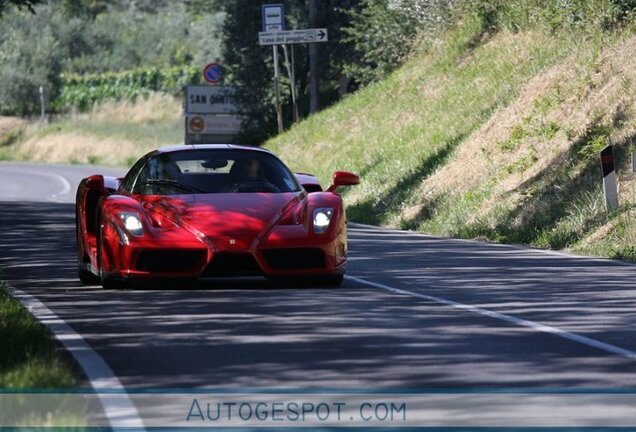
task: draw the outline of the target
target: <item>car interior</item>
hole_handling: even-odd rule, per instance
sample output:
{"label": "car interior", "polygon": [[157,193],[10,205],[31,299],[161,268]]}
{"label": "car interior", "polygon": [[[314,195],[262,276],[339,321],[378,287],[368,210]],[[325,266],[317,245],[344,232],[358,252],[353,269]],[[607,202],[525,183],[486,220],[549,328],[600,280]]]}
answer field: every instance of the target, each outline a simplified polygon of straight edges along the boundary
{"label": "car interior", "polygon": [[265,153],[257,152],[236,152],[217,155],[211,154],[181,154],[177,152],[158,155],[148,160],[146,164],[140,171],[133,188],[133,193],[160,195],[166,195],[196,193],[218,193],[259,192],[274,193],[299,191],[300,187],[291,173],[275,158]]}

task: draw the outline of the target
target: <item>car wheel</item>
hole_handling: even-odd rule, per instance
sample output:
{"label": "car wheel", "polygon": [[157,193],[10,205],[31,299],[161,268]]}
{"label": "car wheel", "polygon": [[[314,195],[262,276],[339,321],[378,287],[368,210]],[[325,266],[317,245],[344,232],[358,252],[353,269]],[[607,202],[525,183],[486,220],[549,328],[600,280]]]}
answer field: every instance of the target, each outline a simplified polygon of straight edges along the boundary
{"label": "car wheel", "polygon": [[79,267],[79,262],[78,265],[78,277],[80,281],[84,284],[88,285],[92,285],[96,284],[100,282],[100,279],[91,272],[83,269]]}
{"label": "car wheel", "polygon": [[101,280],[101,284],[104,289],[113,290],[118,290],[127,289],[131,287],[129,280],[120,279],[108,276],[102,275]]}
{"label": "car wheel", "polygon": [[80,237],[78,216],[76,212],[76,233],[77,255],[77,259],[78,277],[81,283],[89,285],[93,285],[99,283],[100,279],[91,272],[86,270],[82,267],[83,263],[83,257],[80,253]]}
{"label": "car wheel", "polygon": [[312,287],[339,287],[343,281],[344,275],[337,275],[333,276],[320,276],[305,280],[305,284]]}
{"label": "car wheel", "polygon": [[325,277],[324,279],[319,280],[319,284],[323,286],[334,287],[339,287],[342,283],[344,279],[344,274],[339,274],[341,275]]}

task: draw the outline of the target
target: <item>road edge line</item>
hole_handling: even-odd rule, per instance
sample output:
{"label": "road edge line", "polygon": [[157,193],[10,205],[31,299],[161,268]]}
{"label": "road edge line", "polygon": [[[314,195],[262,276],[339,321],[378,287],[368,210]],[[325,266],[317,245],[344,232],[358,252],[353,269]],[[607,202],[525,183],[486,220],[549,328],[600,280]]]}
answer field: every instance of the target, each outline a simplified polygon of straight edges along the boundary
{"label": "road edge line", "polygon": [[[21,303],[29,313],[48,329],[72,356],[84,372],[101,403],[111,428],[132,428],[143,431],[145,428],[136,408],[119,379],[101,356],[87,343],[85,339],[68,324],[54,313],[50,309],[34,296],[5,283],[6,288],[10,295]],[[99,392],[100,389],[116,390],[121,391],[116,398]]]}
{"label": "road edge line", "polygon": [[354,276],[346,275],[345,279],[372,287],[399,294],[406,295],[422,299],[465,311],[507,322],[519,326],[525,327],[540,332],[546,333],[613,354],[619,355],[631,360],[636,360],[636,352],[578,334],[570,332],[551,326],[542,324],[505,314],[462,303],[457,302],[438,297],[393,287],[383,284],[369,281]]}

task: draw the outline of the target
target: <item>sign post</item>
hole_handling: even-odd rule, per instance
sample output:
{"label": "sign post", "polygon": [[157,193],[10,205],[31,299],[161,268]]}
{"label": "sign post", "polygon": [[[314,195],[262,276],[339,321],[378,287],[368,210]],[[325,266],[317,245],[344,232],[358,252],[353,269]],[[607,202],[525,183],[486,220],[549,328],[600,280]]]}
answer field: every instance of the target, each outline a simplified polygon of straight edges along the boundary
{"label": "sign post", "polygon": [[43,87],[39,85],[39,95],[41,112],[40,113],[40,123],[44,123],[45,121],[45,113],[44,98],[44,94]]}
{"label": "sign post", "polygon": [[185,86],[185,102],[184,106],[185,116],[185,144],[210,143],[224,143],[231,142],[234,136],[240,132],[244,119],[241,113],[241,107],[239,103],[240,88],[229,86],[195,85]]}
{"label": "sign post", "polygon": [[272,45],[273,51],[274,73],[274,82],[276,101],[276,106],[278,129],[279,133],[283,131],[282,106],[280,97],[279,76],[278,45],[282,45],[284,51],[285,63],[291,86],[291,91],[294,121],[298,121],[299,115],[296,100],[295,78],[293,60],[293,48],[292,46],[291,66],[286,44],[298,44],[324,42],[328,41],[328,33],[326,28],[322,28],[295,30],[285,31],[284,8],[282,4],[269,4],[262,6],[262,25],[263,31],[258,33],[259,39],[259,45],[264,46]]}
{"label": "sign post", "polygon": [[276,107],[277,119],[278,131],[279,133],[283,132],[284,127],[283,122],[281,97],[280,93],[279,72],[278,47],[275,44],[273,47],[272,45],[273,52],[274,74],[274,83],[275,91]]}
{"label": "sign post", "polygon": [[[262,18],[263,32],[268,32],[285,31],[284,4],[266,4],[262,6]],[[281,133],[284,128],[282,114],[282,106],[280,92],[280,79],[278,53],[278,48],[275,44],[272,48],[274,68],[274,83],[276,106],[278,132]]]}
{"label": "sign post", "polygon": [[293,45],[291,46],[292,52],[292,62],[291,66],[288,53],[287,45],[282,45],[284,54],[285,64],[290,81],[291,85],[292,109],[293,121],[296,122],[299,120],[299,114],[298,110],[296,93],[295,82],[295,74],[293,68]]}
{"label": "sign post", "polygon": [[617,185],[614,162],[613,145],[608,145],[600,152],[600,159],[603,177],[603,187],[607,211],[610,212],[615,210],[619,207]]}

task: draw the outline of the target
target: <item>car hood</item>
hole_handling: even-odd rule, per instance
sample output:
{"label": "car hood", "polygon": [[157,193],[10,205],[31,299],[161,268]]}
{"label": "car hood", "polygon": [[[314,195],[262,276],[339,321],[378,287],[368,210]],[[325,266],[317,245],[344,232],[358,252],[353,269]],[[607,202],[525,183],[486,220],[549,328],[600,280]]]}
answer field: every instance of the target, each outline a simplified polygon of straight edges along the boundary
{"label": "car hood", "polygon": [[203,194],[160,196],[145,196],[141,200],[144,207],[150,216],[157,215],[170,220],[176,224],[198,236],[202,235],[213,241],[217,238],[226,237],[252,239],[267,233],[278,220],[285,209],[301,199],[302,193],[219,193],[217,194]]}

